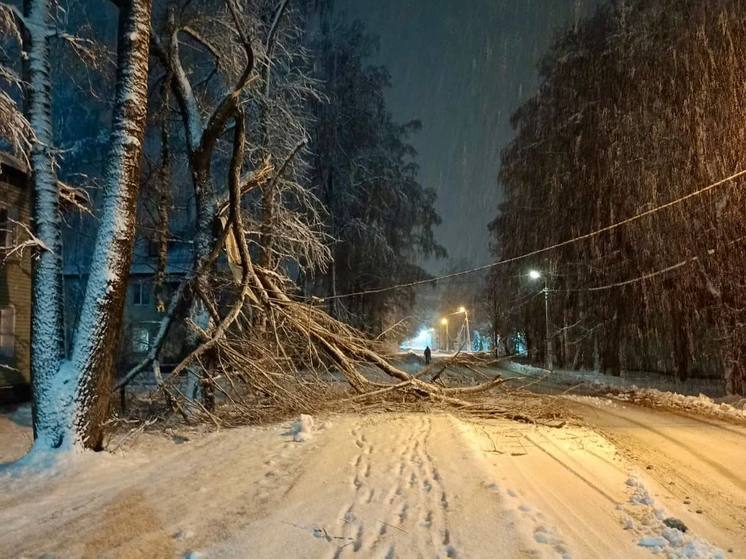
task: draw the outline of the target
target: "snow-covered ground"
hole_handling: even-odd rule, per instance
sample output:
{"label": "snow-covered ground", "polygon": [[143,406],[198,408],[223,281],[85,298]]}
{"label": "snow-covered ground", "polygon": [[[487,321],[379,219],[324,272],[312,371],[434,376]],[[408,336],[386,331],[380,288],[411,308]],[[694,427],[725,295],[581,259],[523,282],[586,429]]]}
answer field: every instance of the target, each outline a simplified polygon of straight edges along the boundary
{"label": "snow-covered ground", "polygon": [[624,372],[619,376],[606,375],[596,371],[575,371],[559,369],[549,370],[506,359],[500,362],[500,368],[518,374],[535,378],[544,377],[551,383],[567,387],[577,387],[578,390],[595,388],[599,390],[622,389],[655,389],[693,396],[704,394],[716,398],[722,397],[724,393],[724,383],[712,380],[693,378],[683,382],[669,375],[649,372],[642,373]]}
{"label": "snow-covered ground", "polygon": [[507,360],[499,364],[502,374],[516,378],[515,386],[525,385],[530,389],[555,393],[606,396],[615,400],[630,402],[651,407],[657,407],[696,413],[746,423],[746,397],[722,397],[722,390],[718,383],[696,379],[682,382],[660,375],[630,375],[617,377],[606,375],[593,371],[548,370]]}
{"label": "snow-covered ground", "polygon": [[[172,557],[341,558],[345,557],[576,558],[677,558],[746,557],[746,479],[741,468],[746,464],[746,428],[587,397],[571,402],[584,425],[553,429],[499,420],[472,420],[445,414],[392,414],[303,418],[282,425],[242,428],[212,433],[193,431],[142,435],[116,454],[89,454],[66,460],[63,469],[0,478],[0,555],[6,557]],[[6,417],[0,421],[0,460],[17,458],[19,446],[4,446],[25,432]],[[672,518],[687,527],[686,533],[670,526]]]}

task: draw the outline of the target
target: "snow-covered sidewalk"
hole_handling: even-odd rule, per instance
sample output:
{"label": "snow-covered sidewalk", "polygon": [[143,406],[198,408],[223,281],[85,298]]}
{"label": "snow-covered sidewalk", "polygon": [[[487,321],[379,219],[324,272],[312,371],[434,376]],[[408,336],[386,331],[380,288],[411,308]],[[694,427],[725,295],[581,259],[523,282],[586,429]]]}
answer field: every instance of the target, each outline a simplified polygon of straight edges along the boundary
{"label": "snow-covered sidewalk", "polygon": [[[644,523],[632,498],[639,487],[653,499],[669,494],[669,489],[625,457],[623,451],[597,432],[581,427],[553,429],[518,424],[504,420],[474,421],[443,414],[383,414],[360,417],[338,416],[260,428],[242,428],[210,434],[183,432],[170,436],[144,435],[126,453],[85,455],[72,460],[64,471],[0,479],[0,549],[9,557],[50,554],[62,557],[299,557],[310,558],[375,557],[462,557],[630,558],[641,557],[717,557],[717,548],[734,549],[727,557],[743,557],[743,536],[734,535],[675,499],[665,500],[665,515],[680,519],[689,529],[686,534],[663,533],[662,524]],[[628,479],[640,484],[631,488]]]}

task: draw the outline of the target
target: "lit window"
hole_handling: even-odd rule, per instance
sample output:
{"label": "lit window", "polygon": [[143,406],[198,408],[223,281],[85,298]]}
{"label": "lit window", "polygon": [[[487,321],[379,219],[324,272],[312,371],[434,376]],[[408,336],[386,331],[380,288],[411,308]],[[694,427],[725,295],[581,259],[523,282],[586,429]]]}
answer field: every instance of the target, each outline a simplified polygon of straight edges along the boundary
{"label": "lit window", "polygon": [[7,358],[13,358],[15,355],[15,307],[6,307],[1,309],[0,310],[0,356]]}
{"label": "lit window", "polygon": [[136,353],[147,353],[150,348],[150,334],[148,328],[138,327],[134,327],[132,331],[132,351]]}

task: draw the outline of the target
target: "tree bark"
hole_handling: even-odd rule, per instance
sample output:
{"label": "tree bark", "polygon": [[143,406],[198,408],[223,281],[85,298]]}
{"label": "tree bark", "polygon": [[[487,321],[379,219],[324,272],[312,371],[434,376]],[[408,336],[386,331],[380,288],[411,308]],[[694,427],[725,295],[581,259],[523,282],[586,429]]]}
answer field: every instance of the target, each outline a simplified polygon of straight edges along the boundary
{"label": "tree bark", "polygon": [[33,402],[33,425],[35,438],[45,440],[50,447],[60,446],[63,437],[61,411],[57,405],[54,384],[55,376],[65,356],[64,330],[60,201],[53,154],[53,138],[49,40],[52,33],[49,0],[25,0],[24,7],[26,33],[25,56],[28,81],[26,106],[30,122],[35,134],[31,152],[32,179],[34,187],[34,216],[35,234],[48,249],[42,251],[34,261],[33,278],[31,369]]}
{"label": "tree bark", "polygon": [[168,264],[169,236],[170,232],[169,221],[171,201],[171,168],[170,123],[169,117],[170,105],[170,93],[172,86],[172,77],[169,73],[165,79],[161,88],[161,93],[163,100],[163,111],[161,125],[161,164],[158,175],[159,200],[158,205],[158,261],[155,282],[155,292],[157,300],[157,309],[161,312],[165,312],[166,305],[165,296],[165,288]]}
{"label": "tree bark", "polygon": [[136,202],[139,186],[140,165],[147,108],[151,0],[128,0],[121,2],[118,31],[118,60],[115,104],[105,184],[104,204],[79,325],[75,335],[71,363],[77,376],[75,389],[76,411],[73,421],[75,436],[87,448],[99,448],[103,441],[103,422],[108,414],[115,362],[121,331],[121,321],[131,262],[135,233]]}

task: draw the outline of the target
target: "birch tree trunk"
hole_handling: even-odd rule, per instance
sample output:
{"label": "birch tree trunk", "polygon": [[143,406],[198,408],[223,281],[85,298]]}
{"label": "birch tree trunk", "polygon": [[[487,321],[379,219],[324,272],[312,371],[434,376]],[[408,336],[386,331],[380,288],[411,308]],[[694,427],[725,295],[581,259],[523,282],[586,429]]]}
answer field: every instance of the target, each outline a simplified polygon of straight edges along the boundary
{"label": "birch tree trunk", "polygon": [[31,151],[32,180],[34,187],[34,212],[35,234],[49,250],[42,250],[34,261],[33,280],[31,363],[33,404],[33,422],[35,438],[47,440],[49,446],[60,446],[62,437],[59,409],[54,403],[53,380],[65,356],[64,330],[60,201],[54,164],[53,146],[51,81],[50,70],[50,40],[53,30],[51,23],[49,0],[25,0],[24,5],[24,25],[26,30],[25,57],[25,72],[28,77],[27,96],[27,111],[35,136]]}

